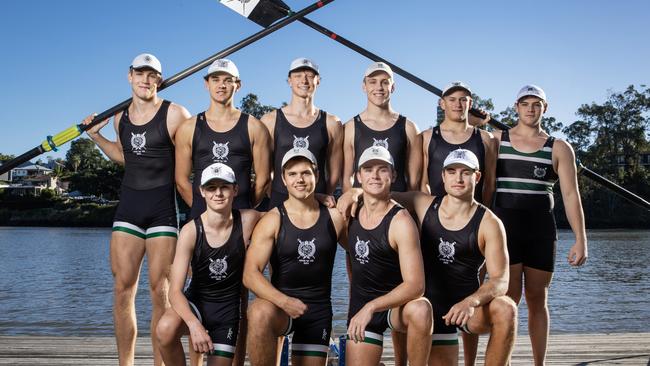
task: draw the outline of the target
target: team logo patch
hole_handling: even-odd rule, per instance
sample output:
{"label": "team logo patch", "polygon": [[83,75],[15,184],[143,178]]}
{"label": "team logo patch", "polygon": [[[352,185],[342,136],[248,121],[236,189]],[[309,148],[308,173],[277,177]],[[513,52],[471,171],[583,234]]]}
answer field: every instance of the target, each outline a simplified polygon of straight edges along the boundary
{"label": "team logo patch", "polygon": [[546,173],[547,167],[540,167],[534,166],[533,175],[535,178],[539,178],[540,179],[545,177],[546,175]]}
{"label": "team logo patch", "polygon": [[[217,62],[217,66],[221,68],[227,68],[229,66],[229,62],[226,60],[218,60]],[[245,3],[245,2],[244,2],[240,0],[240,2]],[[249,1],[245,1],[247,2]]]}
{"label": "team logo patch", "polygon": [[308,149],[309,147],[309,142],[308,140],[309,136],[303,137],[298,137],[294,135],[293,134],[294,139],[293,144],[293,148],[296,149]]}
{"label": "team logo patch", "polygon": [[304,264],[308,264],[312,263],[315,259],[316,248],[314,243],[316,238],[311,239],[313,240],[308,241],[304,241],[297,239],[299,244],[297,249],[298,253],[298,261]]}
{"label": "team logo patch", "polygon": [[373,146],[376,146],[383,147],[387,149],[389,148],[388,138],[382,139],[377,139],[373,138]]}
{"label": "team logo patch", "polygon": [[132,147],[132,152],[136,154],[137,155],[141,155],[146,149],[146,136],[145,138],[146,131],[140,134],[131,133],[132,135],[130,142]]}
{"label": "team logo patch", "polygon": [[209,258],[210,262],[209,269],[211,273],[210,277],[215,280],[219,281],[224,279],[226,277],[226,273],[228,266],[227,260],[227,256],[222,257],[224,258],[214,260],[211,258]]}
{"label": "team logo patch", "polygon": [[440,237],[440,244],[438,245],[439,257],[438,255],[439,260],[445,264],[449,264],[454,262],[455,248],[456,242],[452,242],[452,243],[445,241]]}
{"label": "team logo patch", "polygon": [[360,240],[360,239],[357,235],[357,241],[355,245],[355,258],[362,264],[366,264],[369,260],[368,255],[369,257],[369,246],[370,240],[366,241]]}
{"label": "team logo patch", "polygon": [[217,161],[218,162],[224,162],[228,161],[229,147],[228,148],[229,141],[225,143],[218,143],[214,141],[213,142],[213,146],[212,150],[213,156],[213,160]]}

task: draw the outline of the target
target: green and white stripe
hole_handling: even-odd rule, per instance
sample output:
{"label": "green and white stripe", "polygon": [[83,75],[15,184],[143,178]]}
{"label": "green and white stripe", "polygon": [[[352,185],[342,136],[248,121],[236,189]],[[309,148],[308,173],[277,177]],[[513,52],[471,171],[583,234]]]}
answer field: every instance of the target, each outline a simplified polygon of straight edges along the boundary
{"label": "green and white stripe", "polygon": [[499,159],[511,159],[518,160],[535,162],[540,163],[544,163],[552,165],[552,147],[545,146],[538,151],[531,153],[525,153],[518,151],[512,147],[511,143],[507,141],[501,141],[499,152]]}
{"label": "green and white stripe", "polygon": [[554,182],[552,182],[541,180],[511,177],[497,177],[497,192],[515,193],[532,194],[552,194],[553,190]]}
{"label": "green and white stripe", "polygon": [[127,222],[115,221],[113,225],[112,231],[117,231],[127,233],[146,240],[146,231],[138,226],[131,224]]}
{"label": "green and white stripe", "polygon": [[328,351],[328,346],[316,344],[298,344],[294,343],[292,346],[292,353],[298,356],[321,357],[327,357]]}
{"label": "green and white stripe", "polygon": [[456,333],[452,333],[448,334],[433,334],[432,341],[432,346],[451,345],[457,345],[459,344],[458,339],[458,334]]}
{"label": "green and white stripe", "polygon": [[383,338],[384,338],[383,334],[374,333],[374,332],[365,331],[364,334],[364,338],[363,342],[377,345],[382,346],[383,346]]}
{"label": "green and white stripe", "polygon": [[213,343],[213,347],[214,347],[213,351],[208,354],[211,356],[219,356],[229,358],[234,358],[235,351],[235,347],[230,345]]}
{"label": "green and white stripe", "polygon": [[172,237],[176,238],[178,235],[178,230],[176,227],[166,226],[155,226],[157,227],[152,227],[147,229],[146,232],[146,238],[150,238],[163,236]]}

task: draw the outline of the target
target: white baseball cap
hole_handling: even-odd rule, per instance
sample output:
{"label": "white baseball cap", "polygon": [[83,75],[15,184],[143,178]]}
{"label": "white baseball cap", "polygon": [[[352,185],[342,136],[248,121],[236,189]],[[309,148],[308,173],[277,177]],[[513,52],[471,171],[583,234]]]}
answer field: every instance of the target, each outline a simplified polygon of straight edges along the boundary
{"label": "white baseball cap", "polygon": [[383,62],[374,62],[367,68],[364,74],[364,77],[367,77],[375,72],[380,71],[386,72],[392,80],[394,77],[393,72],[390,66],[387,64]]}
{"label": "white baseball cap", "polygon": [[538,97],[544,101],[545,102],[547,101],[545,92],[538,86],[532,84],[528,84],[521,88],[517,95],[516,101],[517,100],[518,101],[522,98],[528,96],[533,96]]}
{"label": "white baseball cap", "polygon": [[445,87],[442,92],[442,97],[443,97],[452,92],[458,90],[463,90],[467,91],[470,95],[471,97],[472,92],[469,86],[465,83],[461,81],[454,81],[445,86]]}
{"label": "white baseball cap", "polygon": [[137,70],[147,68],[153,69],[155,71],[162,74],[162,67],[160,62],[153,54],[144,53],[135,57],[132,62],[130,68]]}
{"label": "white baseball cap", "polygon": [[371,146],[363,151],[359,159],[358,163],[358,167],[362,167],[366,163],[373,160],[377,160],[385,162],[389,164],[394,168],[394,162],[392,157],[389,151],[385,147],[381,146]]}
{"label": "white baseball cap", "polygon": [[300,157],[304,158],[308,160],[313,164],[317,166],[317,161],[314,155],[309,149],[305,148],[292,148],[285,153],[282,159],[281,164],[282,169],[292,159]]}
{"label": "white baseball cap", "polygon": [[443,163],[443,169],[451,165],[456,164],[460,164],[474,170],[480,170],[480,165],[477,157],[472,151],[465,149],[456,149],[448,154]]}
{"label": "white baseball cap", "polygon": [[223,181],[230,184],[236,184],[236,179],[234,171],[229,166],[222,163],[213,163],[207,167],[202,171],[201,178],[201,186],[203,186],[215,179]]}
{"label": "white baseball cap", "polygon": [[312,61],[306,58],[297,58],[291,62],[290,68],[288,73],[290,74],[292,72],[299,69],[304,69],[304,68],[313,70],[316,74],[319,74],[319,68],[317,64],[316,64]]}
{"label": "white baseball cap", "polygon": [[240,75],[237,67],[234,62],[228,59],[217,59],[212,63],[208,69],[207,73],[204,78],[208,78],[212,74],[218,72],[223,72],[228,74],[239,79]]}

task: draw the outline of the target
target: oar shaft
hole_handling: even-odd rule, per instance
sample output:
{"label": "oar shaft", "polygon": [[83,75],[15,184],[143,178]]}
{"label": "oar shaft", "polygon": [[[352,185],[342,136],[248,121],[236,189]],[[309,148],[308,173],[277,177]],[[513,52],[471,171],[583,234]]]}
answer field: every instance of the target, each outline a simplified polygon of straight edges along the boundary
{"label": "oar shaft", "polygon": [[[317,31],[353,50],[374,61],[388,64],[394,72],[398,74],[417,85],[440,97],[442,96],[442,90],[436,87],[376,54],[367,50],[330,30],[316,23],[305,17],[299,20],[299,21]],[[585,176],[600,184],[618,194],[629,201],[643,208],[650,210],[650,203],[637,195],[612,182],[583,166],[578,161],[578,165],[582,168],[578,171]],[[489,123],[500,130],[509,130],[511,127],[491,117]],[[482,119],[485,116],[478,110],[473,108],[468,112]]]}
{"label": "oar shaft", "polygon": [[[163,81],[158,90],[162,90],[193,74],[206,67],[217,59],[222,58],[245,47],[314,11],[334,1],[335,0],[321,0],[295,13],[291,13],[289,16],[235,44],[176,74]],[[53,143],[53,139],[49,138],[42,143],[42,144],[23,154],[5,163],[0,166],[0,175],[27,161],[47,151],[54,149],[59,145]],[[87,125],[82,124],[76,125],[80,133],[88,129],[106,119],[127,108],[131,102],[130,98],[95,116],[93,120]]]}

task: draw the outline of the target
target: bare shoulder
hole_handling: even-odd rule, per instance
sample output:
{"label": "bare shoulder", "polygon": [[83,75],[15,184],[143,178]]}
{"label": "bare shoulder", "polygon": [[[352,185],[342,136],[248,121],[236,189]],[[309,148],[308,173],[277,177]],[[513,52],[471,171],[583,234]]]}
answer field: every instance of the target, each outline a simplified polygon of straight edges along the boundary
{"label": "bare shoulder", "polygon": [[273,110],[263,115],[260,119],[263,124],[267,126],[274,125],[275,121],[277,117],[277,110]]}
{"label": "bare shoulder", "polygon": [[328,208],[328,211],[333,222],[337,228],[337,229],[340,227],[345,225],[345,219],[341,213],[337,208]]}
{"label": "bare shoulder", "polygon": [[342,124],[341,120],[338,116],[326,112],[326,122],[328,126],[332,125],[333,126],[341,126]]}
{"label": "bare shoulder", "polygon": [[259,231],[268,235],[275,232],[279,229],[281,218],[279,211],[276,207],[263,215],[255,227],[255,231],[257,232]]}
{"label": "bare shoulder", "polygon": [[502,131],[498,129],[494,129],[496,130],[492,131],[492,135],[495,136],[493,137],[499,141],[501,140],[502,132]]}
{"label": "bare shoulder", "polygon": [[483,129],[479,129],[481,137],[483,140],[484,141],[490,141],[495,139],[495,135],[491,132]]}
{"label": "bare shoulder", "polygon": [[409,213],[407,209],[401,209],[396,213],[391,222],[390,227],[403,228],[411,225],[415,225],[415,222],[412,217]]}
{"label": "bare shoulder", "polygon": [[505,237],[505,230],[504,226],[502,222],[491,210],[486,208],[485,213],[480,223],[479,230],[485,233],[491,233],[494,231],[502,233]]}
{"label": "bare shoulder", "polygon": [[264,126],[263,122],[259,119],[252,115],[249,115],[248,122],[248,127],[251,132],[255,134],[258,133],[262,132],[267,129]]}
{"label": "bare shoulder", "polygon": [[196,225],[194,220],[190,220],[184,225],[182,227],[179,234],[179,238],[183,238],[193,240],[191,239],[196,239]]}
{"label": "bare shoulder", "polygon": [[178,141],[179,136],[181,138],[192,135],[194,131],[196,123],[196,116],[192,116],[180,122],[179,127],[178,125],[176,136]]}
{"label": "bare shoulder", "polygon": [[553,144],[553,154],[558,156],[559,158],[564,157],[569,158],[573,160],[574,155],[574,151],[572,147],[569,143],[562,139],[558,138],[556,138]]}
{"label": "bare shoulder", "polygon": [[191,117],[191,115],[187,109],[181,105],[171,102],[168,111],[168,121],[171,123],[175,123],[179,124],[185,120]]}
{"label": "bare shoulder", "polygon": [[407,133],[410,133],[415,135],[419,134],[419,130],[417,126],[411,119],[407,118],[406,119],[405,126]]}

